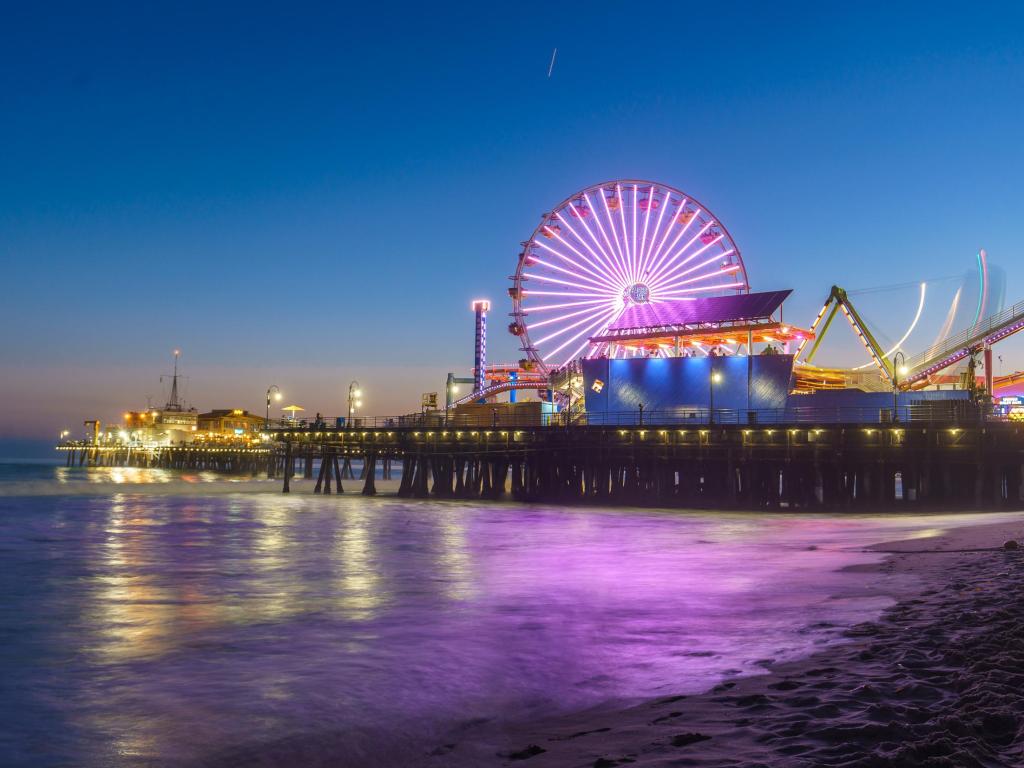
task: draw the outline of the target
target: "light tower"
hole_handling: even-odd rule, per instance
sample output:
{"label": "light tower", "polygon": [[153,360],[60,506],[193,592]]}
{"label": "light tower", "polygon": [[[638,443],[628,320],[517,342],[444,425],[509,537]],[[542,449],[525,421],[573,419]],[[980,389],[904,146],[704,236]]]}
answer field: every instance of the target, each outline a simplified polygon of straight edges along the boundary
{"label": "light tower", "polygon": [[471,303],[471,307],[475,314],[475,337],[474,360],[474,392],[481,392],[486,387],[486,328],[487,314],[490,308],[490,300],[477,299]]}

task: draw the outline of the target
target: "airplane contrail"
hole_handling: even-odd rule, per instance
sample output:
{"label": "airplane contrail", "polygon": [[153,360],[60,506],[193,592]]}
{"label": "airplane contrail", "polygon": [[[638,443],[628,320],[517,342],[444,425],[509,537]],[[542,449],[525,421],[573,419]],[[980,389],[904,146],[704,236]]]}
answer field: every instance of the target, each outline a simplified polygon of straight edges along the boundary
{"label": "airplane contrail", "polygon": [[555,47],[553,51],[549,67],[548,76],[549,79],[552,75],[554,64],[555,66],[555,61],[557,53],[557,47]]}

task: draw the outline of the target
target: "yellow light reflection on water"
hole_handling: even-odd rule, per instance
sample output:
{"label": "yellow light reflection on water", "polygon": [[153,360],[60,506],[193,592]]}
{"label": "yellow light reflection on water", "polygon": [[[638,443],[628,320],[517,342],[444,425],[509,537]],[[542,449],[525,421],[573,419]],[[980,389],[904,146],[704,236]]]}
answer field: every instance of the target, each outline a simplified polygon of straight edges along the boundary
{"label": "yellow light reflection on water", "polygon": [[379,560],[374,548],[374,540],[369,525],[371,521],[368,512],[364,509],[350,506],[340,511],[341,523],[337,529],[336,560],[339,572],[338,584],[339,592],[337,604],[348,618],[365,621],[374,619],[384,602]]}

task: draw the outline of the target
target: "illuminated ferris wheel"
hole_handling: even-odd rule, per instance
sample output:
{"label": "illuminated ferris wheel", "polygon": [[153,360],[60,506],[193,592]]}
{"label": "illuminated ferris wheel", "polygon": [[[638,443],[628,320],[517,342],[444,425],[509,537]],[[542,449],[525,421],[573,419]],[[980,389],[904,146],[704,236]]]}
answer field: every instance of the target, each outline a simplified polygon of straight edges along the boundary
{"label": "illuminated ferris wheel", "polygon": [[594,185],[572,195],[546,215],[523,247],[509,292],[514,304],[509,331],[520,338],[528,359],[545,372],[559,369],[576,358],[624,354],[618,347],[590,340],[601,335],[631,306],[745,292],[749,289],[745,267],[738,248],[724,226],[708,209],[690,195],[667,185],[647,181],[621,180]]}

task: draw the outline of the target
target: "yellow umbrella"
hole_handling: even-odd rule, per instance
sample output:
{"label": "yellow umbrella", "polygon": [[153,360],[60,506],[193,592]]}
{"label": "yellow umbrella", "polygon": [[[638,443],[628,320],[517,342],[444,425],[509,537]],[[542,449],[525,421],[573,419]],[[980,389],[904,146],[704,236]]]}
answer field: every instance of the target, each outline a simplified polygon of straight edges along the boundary
{"label": "yellow umbrella", "polygon": [[290,405],[282,408],[283,412],[284,411],[290,412],[290,419],[295,421],[295,413],[306,410],[303,407],[295,405]]}

